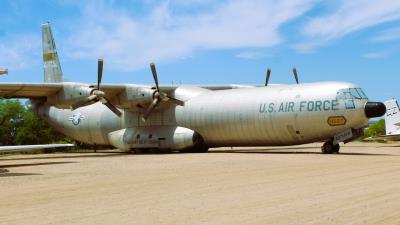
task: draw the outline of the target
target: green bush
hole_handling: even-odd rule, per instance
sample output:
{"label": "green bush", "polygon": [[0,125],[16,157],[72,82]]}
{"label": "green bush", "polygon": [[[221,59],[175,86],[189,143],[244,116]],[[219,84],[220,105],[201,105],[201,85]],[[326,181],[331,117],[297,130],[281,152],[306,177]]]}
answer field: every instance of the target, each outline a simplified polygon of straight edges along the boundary
{"label": "green bush", "polygon": [[385,135],[386,132],[385,127],[385,121],[386,120],[382,119],[377,122],[369,126],[364,132],[364,138],[373,137],[375,137],[381,135]]}

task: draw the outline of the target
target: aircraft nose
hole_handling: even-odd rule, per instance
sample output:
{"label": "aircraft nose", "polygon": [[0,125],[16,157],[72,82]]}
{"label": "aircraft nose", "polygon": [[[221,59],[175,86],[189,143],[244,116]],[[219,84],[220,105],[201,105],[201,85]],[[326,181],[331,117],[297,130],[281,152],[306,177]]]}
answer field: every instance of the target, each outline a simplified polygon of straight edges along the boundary
{"label": "aircraft nose", "polygon": [[380,102],[368,102],[365,106],[365,113],[368,118],[372,118],[379,117],[383,116],[386,112],[386,108],[385,104],[384,104]]}

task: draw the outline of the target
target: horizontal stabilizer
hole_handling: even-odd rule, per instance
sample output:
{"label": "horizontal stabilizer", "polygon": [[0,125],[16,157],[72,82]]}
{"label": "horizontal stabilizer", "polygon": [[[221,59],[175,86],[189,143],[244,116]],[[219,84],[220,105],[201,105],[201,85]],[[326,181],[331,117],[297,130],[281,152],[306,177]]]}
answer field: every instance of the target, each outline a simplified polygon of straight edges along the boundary
{"label": "horizontal stabilizer", "polygon": [[385,115],[385,119],[386,135],[396,135],[400,134],[400,111],[398,103],[396,99],[390,99],[392,100],[385,101],[385,106],[386,104],[387,111]]}

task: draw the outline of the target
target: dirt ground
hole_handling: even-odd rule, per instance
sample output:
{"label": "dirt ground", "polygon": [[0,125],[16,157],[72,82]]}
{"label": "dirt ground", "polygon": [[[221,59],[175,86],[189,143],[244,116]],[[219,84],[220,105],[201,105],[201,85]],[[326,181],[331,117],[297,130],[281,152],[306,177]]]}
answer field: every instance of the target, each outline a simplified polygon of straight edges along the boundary
{"label": "dirt ground", "polygon": [[320,144],[278,148],[238,148],[212,149],[209,153],[199,154],[123,154],[111,151],[98,153],[65,153],[38,155],[0,157],[0,200],[0,224],[182,224],[365,224],[400,224],[400,144],[378,144],[357,143],[343,146],[339,155],[320,155]]}

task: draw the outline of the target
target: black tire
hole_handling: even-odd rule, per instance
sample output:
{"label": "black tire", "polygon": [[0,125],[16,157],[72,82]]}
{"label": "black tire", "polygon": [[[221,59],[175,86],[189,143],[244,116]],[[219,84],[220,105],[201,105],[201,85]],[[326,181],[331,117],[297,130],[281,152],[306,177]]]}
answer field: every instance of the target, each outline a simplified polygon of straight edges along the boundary
{"label": "black tire", "polygon": [[337,144],[333,146],[333,152],[335,153],[339,153],[340,149],[340,145],[338,144]]}
{"label": "black tire", "polygon": [[204,153],[208,152],[209,148],[207,147],[193,147],[193,148],[182,150],[181,150],[178,152],[185,153]]}
{"label": "black tire", "polygon": [[321,152],[324,154],[332,154],[334,151],[334,146],[332,141],[329,141],[325,142],[323,146],[321,148]]}
{"label": "black tire", "polygon": [[199,153],[204,153],[208,152],[209,148],[207,147],[198,147],[194,149],[194,152]]}

